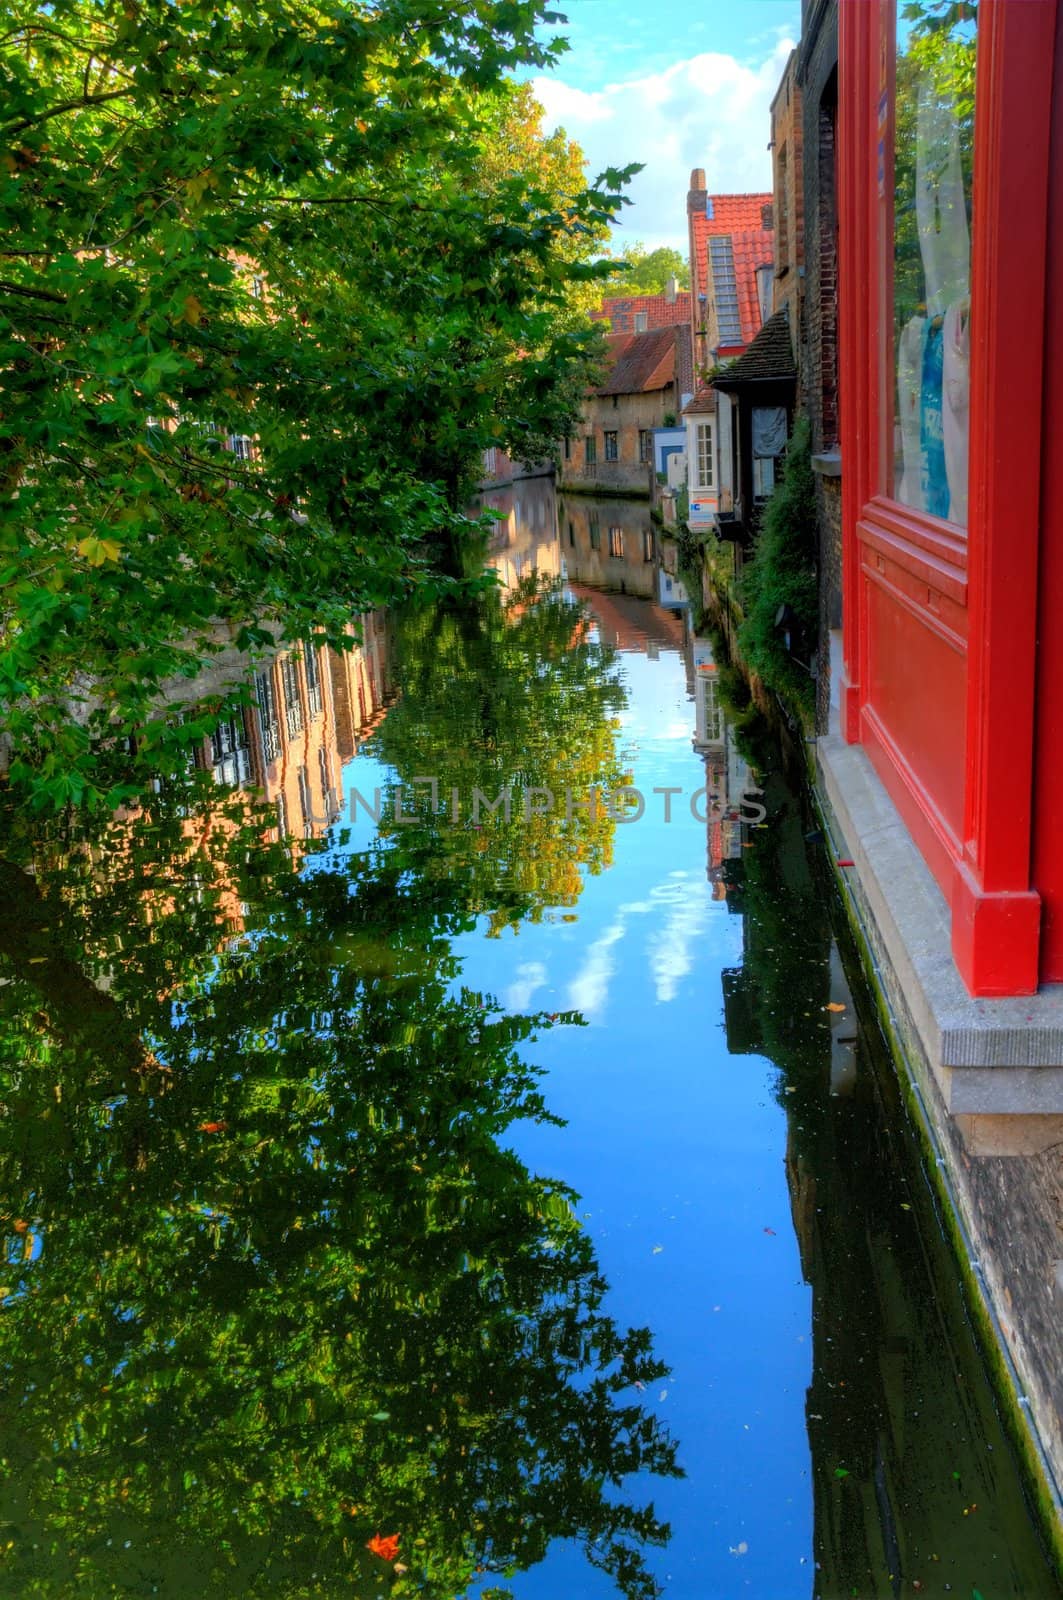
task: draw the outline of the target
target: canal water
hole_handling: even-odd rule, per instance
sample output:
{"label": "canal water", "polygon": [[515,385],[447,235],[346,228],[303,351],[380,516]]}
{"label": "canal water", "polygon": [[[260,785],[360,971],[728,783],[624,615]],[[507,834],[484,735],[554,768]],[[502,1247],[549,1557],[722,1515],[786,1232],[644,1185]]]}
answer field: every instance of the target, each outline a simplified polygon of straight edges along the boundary
{"label": "canal water", "polygon": [[204,739],[187,776],[103,825],[51,824],[7,814],[0,872],[0,1208],[7,1260],[0,1292],[0,1597],[470,1596],[546,1600],[937,1596],[1058,1596],[964,1309],[957,1266],[833,896],[822,845],[766,729],[728,705],[729,672],[694,630],[674,555],[639,503],[556,498],[536,480],[494,495],[496,590],[408,615],[366,618],[352,652],[288,651],[259,670],[247,710]]}

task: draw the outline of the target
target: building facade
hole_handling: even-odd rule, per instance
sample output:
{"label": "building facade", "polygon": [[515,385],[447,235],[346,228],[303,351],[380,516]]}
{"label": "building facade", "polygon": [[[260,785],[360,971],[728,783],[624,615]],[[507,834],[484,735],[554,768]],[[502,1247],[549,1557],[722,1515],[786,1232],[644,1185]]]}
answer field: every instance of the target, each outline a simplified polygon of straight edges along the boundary
{"label": "building facade", "polygon": [[654,431],[677,421],[684,382],[689,385],[689,325],[676,324],[645,333],[612,335],[608,341],[608,370],[601,386],[586,397],[580,433],[562,441],[559,481],[562,488],[592,491],[599,489],[649,496],[651,473],[655,472]]}

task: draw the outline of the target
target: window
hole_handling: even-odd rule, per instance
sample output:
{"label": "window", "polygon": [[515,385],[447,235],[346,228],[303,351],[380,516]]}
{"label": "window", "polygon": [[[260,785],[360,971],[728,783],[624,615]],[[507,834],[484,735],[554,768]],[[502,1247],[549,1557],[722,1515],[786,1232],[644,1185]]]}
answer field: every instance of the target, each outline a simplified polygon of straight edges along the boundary
{"label": "window", "polygon": [[312,642],[307,642],[303,655],[308,707],[311,717],[319,715],[322,709],[320,669],[317,651]]}
{"label": "window", "polygon": [[653,459],[653,435],[651,430],[645,429],[639,429],[639,460],[640,464],[650,464]]}
{"label": "window", "polygon": [[710,237],[709,244],[709,255],[711,280],[713,284],[719,343],[724,346],[742,344],[742,338],[731,236]]}
{"label": "window", "polygon": [[967,526],[970,338],[970,234],[974,115],[972,95],[963,86],[974,81],[977,26],[965,7],[953,7],[954,20],[933,22],[934,53],[928,55],[925,41],[931,25],[913,29],[900,11],[896,71],[896,128],[894,154],[893,292],[895,361],[892,496],[907,506]]}
{"label": "window", "polygon": [[590,466],[596,465],[597,460],[596,439],[593,434],[587,436],[585,442],[585,465]]}
{"label": "window", "polygon": [[772,264],[766,263],[758,267],[756,271],[757,290],[761,322],[766,322],[772,313],[772,308],[774,273],[774,268]]}
{"label": "window", "polygon": [[571,459],[571,449],[572,443],[570,435],[566,435],[564,439],[564,458],[566,461]]}
{"label": "window", "polygon": [[570,548],[575,546],[575,532],[573,520],[568,520],[568,540]]}
{"label": "window", "polygon": [[775,484],[775,459],[771,457],[753,457],[753,495],[755,500],[767,498],[773,491]]}
{"label": "window", "polygon": [[588,519],[590,545],[592,550],[598,550],[600,547],[600,526],[597,514],[591,513]]}
{"label": "window", "polygon": [[639,333],[648,331],[649,317],[646,311],[636,312],[634,316],[634,332]]}
{"label": "window", "polygon": [[614,462],[618,460],[618,435],[617,431],[605,431],[604,436],[604,447],[605,461]]}
{"label": "window", "polygon": [[323,811],[325,816],[331,820],[335,813],[335,796],[331,781],[328,753],[323,745],[318,751]]}
{"label": "window", "polygon": [[654,536],[651,528],[647,528],[643,530],[643,560],[647,563],[652,562],[654,554]]}
{"label": "window", "polygon": [[257,299],[263,298],[264,292],[264,281],[262,277],[257,275],[252,277],[252,295]]}
{"label": "window", "polygon": [[303,763],[298,770],[298,787],[303,831],[304,837],[311,837],[313,833],[313,810],[307,766]]}
{"label": "window", "polygon": [[279,726],[272,670],[268,670],[256,675],[256,694],[258,702],[259,726],[262,745],[263,760],[268,763],[276,759],[279,752]]}
{"label": "window", "polygon": [[713,427],[711,422],[704,422],[696,424],[697,473],[697,482],[699,488],[712,488],[715,482],[714,469],[714,454]]}
{"label": "window", "polygon": [[294,738],[303,729],[303,712],[298,673],[298,656],[290,654],[281,661],[281,676],[285,703],[286,723],[289,738]]}
{"label": "window", "polygon": [[225,785],[237,785],[249,779],[251,768],[249,741],[242,716],[222,722],[211,735],[211,759],[212,771],[215,782]]}
{"label": "window", "polygon": [[609,551],[611,558],[622,559],[624,554],[623,535],[623,529],[619,526],[611,526],[609,530]]}
{"label": "window", "polygon": [[228,444],[231,452],[238,460],[247,461],[252,460],[252,442],[249,436],[233,434],[229,436]]}
{"label": "window", "polygon": [[754,499],[764,499],[772,493],[776,479],[776,464],[784,455],[788,433],[788,418],[785,406],[754,406],[751,415],[751,435],[753,479],[752,486]]}

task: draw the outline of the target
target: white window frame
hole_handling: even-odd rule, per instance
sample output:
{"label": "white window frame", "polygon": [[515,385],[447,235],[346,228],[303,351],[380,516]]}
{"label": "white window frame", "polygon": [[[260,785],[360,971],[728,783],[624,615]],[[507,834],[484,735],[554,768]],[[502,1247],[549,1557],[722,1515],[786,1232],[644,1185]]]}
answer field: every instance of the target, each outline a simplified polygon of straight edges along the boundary
{"label": "white window frame", "polygon": [[715,465],[715,431],[712,419],[696,422],[695,431],[696,470],[698,489],[713,490],[716,482]]}

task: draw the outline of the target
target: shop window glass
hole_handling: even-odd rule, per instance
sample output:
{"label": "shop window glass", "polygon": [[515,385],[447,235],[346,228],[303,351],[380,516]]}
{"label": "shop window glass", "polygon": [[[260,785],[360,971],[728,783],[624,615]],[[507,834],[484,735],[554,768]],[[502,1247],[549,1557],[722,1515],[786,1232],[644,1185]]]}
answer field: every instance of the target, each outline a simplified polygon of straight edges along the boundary
{"label": "shop window glass", "polygon": [[967,522],[969,410],[971,182],[972,178],[977,0],[903,0],[898,7],[894,173],[894,252],[893,289],[895,362],[892,495],[903,504],[964,526]]}

